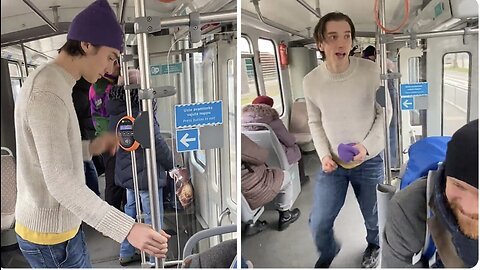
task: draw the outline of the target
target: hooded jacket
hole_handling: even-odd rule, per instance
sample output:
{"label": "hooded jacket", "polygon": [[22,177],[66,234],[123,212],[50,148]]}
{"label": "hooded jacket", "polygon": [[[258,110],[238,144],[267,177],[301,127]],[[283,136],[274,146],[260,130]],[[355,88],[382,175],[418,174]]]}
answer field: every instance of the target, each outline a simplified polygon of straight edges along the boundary
{"label": "hooded jacket", "polygon": [[[156,154],[158,181],[159,188],[166,186],[166,171],[173,169],[172,152],[160,133],[160,128],[155,116],[156,110],[154,108],[154,127]],[[109,116],[109,130],[114,131],[119,120],[126,115],[126,107],[124,86],[112,86],[109,97],[109,102],[107,108]],[[119,186],[126,188],[133,189],[133,178],[131,156],[129,152],[119,148],[116,156],[115,171],[115,183]],[[140,190],[148,190],[148,181],[145,156],[145,151],[141,147],[136,150],[137,171],[139,187]],[[132,111],[133,116],[137,117],[139,113],[139,105],[138,90],[135,89],[131,91]]]}
{"label": "hooded jacket", "polygon": [[283,181],[283,172],[280,168],[268,167],[265,163],[268,157],[268,150],[258,145],[249,139],[246,135],[242,134],[241,139],[241,159],[242,163],[241,172],[241,192],[252,209],[256,209],[268,203],[274,199],[280,191]]}
{"label": "hooded jacket", "polygon": [[[412,267],[412,259],[413,255],[418,253],[424,246],[427,223],[433,240],[436,246],[440,261],[437,260],[437,265],[448,267],[462,268],[463,267],[473,267],[478,259],[477,255],[478,253],[478,241],[459,236],[458,226],[452,217],[451,211],[445,197],[445,178],[443,165],[441,166],[436,178],[432,179],[435,186],[432,196],[428,201],[434,216],[427,220],[426,212],[427,202],[426,194],[427,182],[426,178],[418,180],[410,185],[406,188],[396,193],[390,202],[389,213],[385,226],[382,250],[382,267],[388,268],[419,267],[428,267],[427,262],[421,261]],[[471,245],[470,241],[476,241],[477,244]],[[466,240],[458,241],[460,237]]]}
{"label": "hooded jacket", "polygon": [[[273,108],[267,105],[263,104],[250,104],[245,106],[242,110],[242,124],[253,123],[262,123],[266,124],[270,126],[281,143],[284,150],[286,154],[289,165],[299,161],[301,158],[301,154],[300,150],[298,146],[295,142],[295,137],[290,134],[279,117],[278,112]],[[247,126],[242,129],[249,130],[257,130],[256,127],[249,127]]]}

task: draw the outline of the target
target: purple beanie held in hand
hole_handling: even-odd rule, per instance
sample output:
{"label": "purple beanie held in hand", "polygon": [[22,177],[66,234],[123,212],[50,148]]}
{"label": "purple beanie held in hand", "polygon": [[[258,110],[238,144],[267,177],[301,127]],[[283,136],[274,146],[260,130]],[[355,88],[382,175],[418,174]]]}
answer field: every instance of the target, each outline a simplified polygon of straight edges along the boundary
{"label": "purple beanie held in hand", "polygon": [[353,147],[354,143],[346,144],[341,143],[338,147],[338,153],[339,157],[342,161],[347,162],[347,163],[352,161],[355,155],[356,156],[359,152],[359,150],[357,148]]}
{"label": "purple beanie held in hand", "polygon": [[123,32],[112,9],[107,1],[108,0],[96,0],[76,16],[71,23],[67,36],[67,40],[74,40],[88,42],[94,45],[111,47],[120,51],[121,53],[123,50]]}

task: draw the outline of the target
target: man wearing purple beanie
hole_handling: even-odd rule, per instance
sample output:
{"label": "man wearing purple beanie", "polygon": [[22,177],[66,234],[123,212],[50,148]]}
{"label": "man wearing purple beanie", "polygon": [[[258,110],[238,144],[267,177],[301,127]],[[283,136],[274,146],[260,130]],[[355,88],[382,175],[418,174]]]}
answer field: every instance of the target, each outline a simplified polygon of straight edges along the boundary
{"label": "man wearing purple beanie", "polygon": [[78,79],[82,77],[92,84],[104,74],[112,72],[113,66],[123,48],[123,33],[113,11],[106,0],[97,0],[76,16],[71,23],[66,43],[59,49],[59,53],[55,60],[37,68],[26,80],[17,101],[15,111],[15,123],[17,154],[17,184],[16,223],[15,228],[19,247],[32,268],[58,268],[62,267],[83,268],[92,267],[86,246],[84,234],[80,226],[82,221],[119,243],[126,239],[135,247],[159,258],[166,258],[168,236],[164,231],[156,232],[149,225],[136,223],[135,220],[102,200],[86,186],[83,165],[83,161],[109,150],[115,151],[117,140],[114,134],[106,133],[90,141],[82,141],[77,118],[71,96],[73,87]]}

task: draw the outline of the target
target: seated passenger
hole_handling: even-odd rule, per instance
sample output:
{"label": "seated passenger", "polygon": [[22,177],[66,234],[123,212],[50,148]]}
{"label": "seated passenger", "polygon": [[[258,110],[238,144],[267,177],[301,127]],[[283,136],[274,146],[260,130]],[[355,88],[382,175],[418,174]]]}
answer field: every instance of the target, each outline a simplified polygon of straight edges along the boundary
{"label": "seated passenger", "polygon": [[295,222],[300,217],[300,210],[297,208],[290,210],[293,203],[292,199],[293,189],[290,178],[284,178],[282,169],[271,167],[267,167],[265,163],[268,156],[268,150],[258,145],[248,138],[246,135],[242,134],[241,139],[241,192],[252,209],[256,209],[270,202],[276,198],[276,206],[279,212],[279,217],[278,230],[284,230],[291,223]]}
{"label": "seated passenger", "polygon": [[[134,192],[132,166],[131,155],[120,147],[116,154],[115,175],[114,179],[117,185],[127,189],[127,201],[124,209],[126,214],[134,218],[136,217],[136,213]],[[167,178],[166,171],[173,169],[173,163],[171,150],[160,134],[160,127],[158,122],[155,117],[154,122],[154,127],[157,169],[158,190],[160,206],[160,213],[161,227],[163,227],[163,218],[164,214],[163,207],[163,188],[166,184]],[[138,184],[142,209],[145,215],[144,223],[151,224],[151,211],[148,187],[147,169],[145,166],[145,150],[140,148],[136,152],[136,159],[138,180]],[[118,122],[126,113],[125,91],[123,85],[116,85],[111,88],[107,109],[110,118],[109,125],[109,130],[115,130]],[[124,266],[134,261],[140,260],[140,256],[135,253],[135,248],[126,240],[122,242],[120,249],[120,264]],[[132,89],[131,94],[132,114],[136,118],[140,110],[140,101],[138,95],[138,89]],[[131,83],[135,85],[138,81],[139,70],[129,70],[129,78]],[[150,256],[150,261],[153,262],[154,258]],[[156,107],[154,110],[154,117],[156,112]]]}
{"label": "seated passenger", "polygon": [[[461,268],[465,267],[470,268],[476,265],[478,261],[478,120],[474,120],[461,128],[454,134],[447,148],[446,160],[439,168],[439,173],[437,177],[429,180],[434,185],[432,196],[426,197],[427,179],[421,179],[411,184],[406,188],[396,193],[390,202],[389,213],[385,226],[382,257],[382,267],[412,267],[412,257],[423,248],[425,240],[425,234],[427,226],[437,249],[435,255],[436,261],[435,266],[439,266]],[[426,213],[427,201],[433,215],[427,219]],[[421,260],[414,267],[422,266],[429,267],[428,262]]]}
{"label": "seated passenger", "polygon": [[[285,151],[289,165],[298,162],[301,158],[301,153],[299,148],[295,141],[295,137],[289,133],[279,116],[277,111],[272,107],[274,103],[273,99],[267,96],[259,96],[253,100],[252,104],[246,105],[242,110],[242,116],[241,118],[242,124],[253,123],[263,123],[269,125],[272,129],[282,145]],[[242,127],[246,130],[259,130],[255,127]]]}

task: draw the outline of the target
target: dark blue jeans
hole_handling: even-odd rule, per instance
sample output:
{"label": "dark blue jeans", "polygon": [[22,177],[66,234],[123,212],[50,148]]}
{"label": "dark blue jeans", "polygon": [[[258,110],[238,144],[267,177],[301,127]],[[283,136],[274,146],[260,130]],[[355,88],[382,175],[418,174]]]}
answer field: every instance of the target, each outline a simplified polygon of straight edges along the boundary
{"label": "dark blue jeans", "polygon": [[359,166],[351,169],[345,169],[340,166],[333,172],[329,173],[324,173],[321,169],[317,177],[315,186],[312,210],[310,214],[309,224],[315,244],[320,255],[320,262],[323,263],[331,262],[335,256],[338,245],[334,238],[333,226],[336,218],[344,203],[349,182],[351,183],[365,221],[367,233],[366,239],[368,243],[379,245],[378,228],[378,220],[376,202],[376,186],[384,180],[384,176],[383,159],[381,153],[375,157],[363,163]]}
{"label": "dark blue jeans", "polygon": [[[142,211],[145,214],[144,221],[145,224],[152,224],[151,215],[150,198],[148,190],[140,190],[140,196]],[[127,201],[125,207],[125,213],[131,217],[136,219],[136,211],[135,194],[133,189],[126,188]],[[120,250],[120,257],[127,257],[135,255],[135,249],[126,239],[121,243]],[[160,205],[159,204],[160,216],[160,226],[162,229],[163,225],[164,210],[163,203],[163,189],[161,186],[158,191],[159,195],[159,199]],[[150,256],[150,263],[155,261],[153,256]]]}
{"label": "dark blue jeans", "polygon": [[98,178],[97,172],[93,160],[88,160],[90,161],[84,161],[84,167],[86,182],[87,186],[98,195],[100,195],[99,189]]}
{"label": "dark blue jeans", "polygon": [[41,245],[32,243],[24,239],[17,235],[17,239],[20,250],[32,268],[92,268],[88,251],[86,245],[84,231],[80,228],[75,237],[65,242],[53,245]]}

